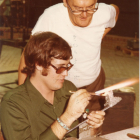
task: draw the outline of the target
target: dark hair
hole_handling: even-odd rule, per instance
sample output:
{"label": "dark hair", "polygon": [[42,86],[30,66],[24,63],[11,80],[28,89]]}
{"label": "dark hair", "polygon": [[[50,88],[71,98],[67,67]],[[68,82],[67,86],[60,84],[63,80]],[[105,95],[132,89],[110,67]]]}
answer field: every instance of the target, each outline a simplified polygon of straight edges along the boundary
{"label": "dark hair", "polygon": [[35,72],[36,64],[43,67],[44,69],[42,73],[42,75],[47,75],[46,69],[47,69],[51,62],[51,58],[53,57],[57,59],[61,59],[66,60],[70,59],[72,56],[71,48],[67,42],[62,38],[54,33],[50,32],[40,32],[42,33],[37,33],[33,35],[27,44],[24,51],[25,62],[26,66],[23,68],[22,72],[25,73],[30,76]]}

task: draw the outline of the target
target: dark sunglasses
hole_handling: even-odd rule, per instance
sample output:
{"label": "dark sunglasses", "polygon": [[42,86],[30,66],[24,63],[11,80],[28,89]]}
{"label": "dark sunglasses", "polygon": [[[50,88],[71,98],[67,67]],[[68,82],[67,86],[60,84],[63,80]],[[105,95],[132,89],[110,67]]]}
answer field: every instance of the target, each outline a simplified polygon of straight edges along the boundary
{"label": "dark sunglasses", "polygon": [[73,64],[69,63],[68,66],[69,67],[62,67],[56,68],[54,65],[50,64],[56,71],[57,74],[60,74],[66,70],[68,71],[72,68]]}

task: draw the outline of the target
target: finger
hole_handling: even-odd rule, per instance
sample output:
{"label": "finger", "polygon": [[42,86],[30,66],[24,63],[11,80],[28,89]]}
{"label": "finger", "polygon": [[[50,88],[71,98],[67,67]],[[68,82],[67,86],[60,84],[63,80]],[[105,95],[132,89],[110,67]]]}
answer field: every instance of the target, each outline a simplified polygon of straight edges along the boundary
{"label": "finger", "polygon": [[86,96],[91,96],[91,94],[85,89],[81,89],[77,91],[80,92],[78,96],[80,95],[81,96],[88,97]]}
{"label": "finger", "polygon": [[80,96],[75,97],[76,102],[79,101],[77,102],[84,103],[90,100],[91,98],[90,94],[83,93],[83,94],[78,95]]}
{"label": "finger", "polygon": [[85,101],[83,104],[84,108],[84,112],[85,110],[85,109],[89,103],[89,101]]}
{"label": "finger", "polygon": [[104,111],[103,111],[96,111],[96,114],[103,115],[104,117],[105,113]]}
{"label": "finger", "polygon": [[89,103],[89,101],[85,98],[81,100],[78,99],[80,98],[76,98],[75,100],[76,108],[80,110],[77,111],[80,112],[82,111],[83,113],[86,107]]}
{"label": "finger", "polygon": [[89,92],[90,95],[97,95],[93,92]]}
{"label": "finger", "polygon": [[87,92],[86,89],[80,89],[76,91],[72,96],[76,97],[79,96],[79,95],[85,93],[83,92]]}
{"label": "finger", "polygon": [[80,100],[81,105],[86,104],[86,107],[89,103],[89,98],[84,98]]}
{"label": "finger", "polygon": [[81,100],[80,101],[80,105],[84,107],[86,107],[89,103],[89,102],[86,98]]}
{"label": "finger", "polygon": [[99,119],[103,119],[105,115],[105,112],[101,111],[92,111],[89,115],[89,116]]}
{"label": "finger", "polygon": [[101,126],[102,124],[103,126],[103,121],[101,121],[101,122],[97,124],[97,123],[94,124],[94,128],[97,128]]}
{"label": "finger", "polygon": [[101,123],[99,122],[104,121],[104,117],[100,118],[98,118],[92,117],[88,115],[87,118],[90,119],[90,120],[95,122],[96,123]]}
{"label": "finger", "polygon": [[88,101],[87,98],[85,98],[81,100],[78,98],[75,99],[75,104],[79,106],[76,107],[81,106],[85,107],[84,103],[85,104],[90,103],[86,101]]}
{"label": "finger", "polygon": [[81,100],[85,98],[87,98],[87,100],[91,100],[91,96],[88,92],[84,92],[84,93],[79,95],[78,98]]}
{"label": "finger", "polygon": [[104,118],[100,119],[94,117],[88,116],[86,117],[91,121],[96,123],[99,124],[104,121]]}
{"label": "finger", "polygon": [[81,100],[81,101],[86,99],[87,101],[91,100],[91,97],[89,96],[78,96],[78,99]]}
{"label": "finger", "polygon": [[85,111],[85,109],[89,103],[89,101],[84,101],[86,102],[81,102],[79,107],[80,107],[79,111],[80,110],[81,113],[81,110],[83,114]]}
{"label": "finger", "polygon": [[86,117],[90,120],[89,121],[93,122],[90,124],[94,125],[92,124],[96,125],[94,124],[99,125],[97,124],[101,125],[102,124],[104,120],[104,116],[99,115],[98,117],[98,114],[94,113],[96,111],[91,112],[93,113],[89,113],[91,114]]}
{"label": "finger", "polygon": [[99,122],[101,123],[97,123],[89,119],[88,121],[87,119],[87,122],[88,124],[93,126],[95,128],[99,127],[103,124],[103,120],[101,121]]}
{"label": "finger", "polygon": [[96,118],[96,114],[92,112],[93,113],[90,113],[87,117],[88,119],[93,121],[97,123],[101,122],[99,120],[99,118]]}

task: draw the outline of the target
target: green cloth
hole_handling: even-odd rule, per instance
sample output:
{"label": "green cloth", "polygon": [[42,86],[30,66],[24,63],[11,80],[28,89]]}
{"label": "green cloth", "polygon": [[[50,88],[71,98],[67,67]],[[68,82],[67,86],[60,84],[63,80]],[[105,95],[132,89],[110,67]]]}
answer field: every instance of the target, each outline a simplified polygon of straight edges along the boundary
{"label": "green cloth", "polygon": [[[58,139],[51,129],[50,126],[64,111],[68,102],[70,95],[69,90],[71,90],[75,91],[76,87],[69,81],[65,80],[63,87],[59,90],[55,91],[54,97],[54,101],[53,105],[48,102],[31,83],[28,77],[27,79],[23,85],[17,87],[17,88],[13,89],[7,93],[5,95],[2,100],[0,110],[0,116],[2,128],[2,130],[6,139],[7,140],[58,140]],[[75,130],[70,133],[65,137],[77,137],[77,130]],[[78,124],[78,121],[76,121],[72,124],[71,128]]]}

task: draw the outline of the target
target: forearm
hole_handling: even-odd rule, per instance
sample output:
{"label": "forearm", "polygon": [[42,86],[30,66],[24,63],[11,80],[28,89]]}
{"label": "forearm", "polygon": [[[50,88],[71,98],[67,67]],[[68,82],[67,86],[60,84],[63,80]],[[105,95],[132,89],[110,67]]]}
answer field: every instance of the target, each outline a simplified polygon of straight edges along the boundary
{"label": "forearm", "polygon": [[[63,138],[67,132],[69,130],[67,130],[61,126],[58,122],[59,121],[55,121],[51,126],[51,128],[54,133],[59,139],[63,139]],[[64,115],[63,113],[60,117],[60,120],[68,127],[70,128],[72,124],[74,121],[74,120],[69,117],[65,112]]]}
{"label": "forearm", "polygon": [[112,28],[106,28],[103,35],[102,40],[105,36]]}

